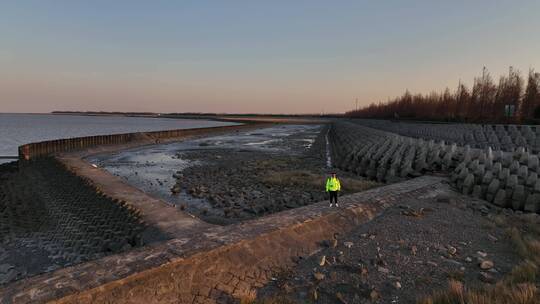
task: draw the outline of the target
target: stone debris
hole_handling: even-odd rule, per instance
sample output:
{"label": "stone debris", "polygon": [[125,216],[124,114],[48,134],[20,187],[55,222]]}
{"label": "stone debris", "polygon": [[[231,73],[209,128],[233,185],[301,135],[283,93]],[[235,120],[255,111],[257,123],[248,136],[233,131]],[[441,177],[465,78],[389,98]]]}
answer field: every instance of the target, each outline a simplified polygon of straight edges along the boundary
{"label": "stone debris", "polygon": [[326,257],[327,256],[323,255],[320,260],[319,265],[320,266],[324,266],[326,263]]}
{"label": "stone debris", "polygon": [[375,301],[379,299],[380,297],[379,293],[375,290],[372,290],[370,293],[370,299],[373,301]]}
{"label": "stone debris", "polygon": [[456,254],[457,253],[457,249],[454,247],[450,245],[448,245],[448,251],[447,249],[448,254],[452,256]]}
{"label": "stone debris", "polygon": [[494,263],[492,261],[488,260],[483,260],[485,261],[480,262],[479,267],[484,270],[488,270],[494,267]]}
{"label": "stone debris", "polygon": [[336,294],[336,298],[342,303],[346,304],[348,303],[345,299],[342,293],[338,292]]}
{"label": "stone debris", "polygon": [[318,281],[320,281],[324,280],[325,276],[324,274],[319,272],[315,272],[314,274],[314,278]]}
{"label": "stone debris", "polygon": [[[444,288],[449,279],[459,280],[468,286],[474,286],[500,279],[513,268],[521,259],[511,249],[508,241],[504,236],[505,230],[499,226],[486,226],[487,219],[473,213],[469,208],[463,209],[457,205],[470,200],[466,196],[455,194],[446,188],[435,190],[433,194],[428,196],[416,196],[409,199],[399,198],[395,204],[371,222],[361,225],[344,235],[337,250],[333,248],[324,246],[315,255],[304,260],[294,268],[295,275],[300,279],[285,279],[298,288],[318,283],[319,303],[339,303],[335,296],[339,291],[349,303],[415,303],[419,295],[430,292],[433,286]],[[402,206],[408,206],[416,210],[423,208],[434,208],[431,212],[422,218],[403,216],[400,212],[407,209]],[[495,263],[499,272],[492,272],[494,268],[486,269],[480,268],[480,260],[475,260],[482,255]],[[439,193],[452,195],[452,205],[433,204]],[[304,303],[308,296],[296,291],[289,295],[294,302]],[[322,256],[331,261],[334,256],[339,263],[330,263],[322,270],[318,264]],[[279,286],[270,286],[263,291],[263,295],[272,295],[279,291]],[[327,274],[323,281],[316,281],[312,275],[317,271]],[[370,292],[376,290],[380,297],[375,301],[370,301]],[[500,239],[500,242],[491,242],[487,237],[488,233]],[[354,243],[351,250],[347,250],[344,240]],[[368,236],[376,234],[376,238],[372,241]]]}
{"label": "stone debris", "polygon": [[311,293],[313,300],[317,301],[318,299],[318,294],[317,289],[313,289]]}
{"label": "stone debris", "polygon": [[489,239],[494,242],[497,242],[498,240],[499,239],[494,236],[490,234],[488,234],[488,239]]}
{"label": "stone debris", "polygon": [[181,187],[178,183],[174,185],[171,189],[171,193],[174,194],[178,194],[180,193],[182,188]]}
{"label": "stone debris", "polygon": [[417,246],[413,245],[411,248],[411,251],[412,255],[416,255],[418,250]]}
{"label": "stone debris", "polygon": [[487,253],[483,251],[477,251],[476,253],[478,257],[482,258],[486,258],[487,257]]}
{"label": "stone debris", "polygon": [[485,283],[487,283],[492,284],[496,282],[496,279],[490,274],[486,272],[480,272],[479,275],[479,280]]}

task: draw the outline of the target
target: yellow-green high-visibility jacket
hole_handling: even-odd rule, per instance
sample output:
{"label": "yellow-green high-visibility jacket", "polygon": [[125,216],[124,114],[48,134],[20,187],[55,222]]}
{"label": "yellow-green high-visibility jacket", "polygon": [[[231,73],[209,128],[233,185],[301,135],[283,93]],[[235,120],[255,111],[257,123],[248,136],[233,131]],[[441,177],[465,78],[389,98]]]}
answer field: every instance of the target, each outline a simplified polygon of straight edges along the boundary
{"label": "yellow-green high-visibility jacket", "polygon": [[331,177],[327,179],[326,184],[326,191],[340,191],[341,188],[339,179],[332,177]]}

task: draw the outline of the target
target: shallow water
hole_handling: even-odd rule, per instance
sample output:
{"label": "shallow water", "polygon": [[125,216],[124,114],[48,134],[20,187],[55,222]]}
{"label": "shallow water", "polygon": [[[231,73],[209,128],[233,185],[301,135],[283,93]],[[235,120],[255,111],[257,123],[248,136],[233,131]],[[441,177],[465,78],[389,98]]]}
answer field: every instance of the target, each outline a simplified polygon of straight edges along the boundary
{"label": "shallow water", "polygon": [[[192,128],[234,125],[235,123],[201,120],[135,117],[111,116],[87,116],[65,115],[41,114],[6,114],[0,113],[0,156],[16,156],[18,146],[28,143],[64,138],[110,134],[177,129],[188,129]],[[10,160],[0,160],[5,162]]]}
{"label": "shallow water", "polygon": [[112,154],[105,154],[88,157],[88,161],[122,178],[133,186],[173,204],[189,200],[191,204],[196,204],[200,207],[205,206],[207,202],[189,197],[184,193],[177,195],[173,195],[170,190],[177,181],[172,175],[180,173],[187,167],[197,165],[197,162],[188,161],[182,157],[183,153],[195,150],[230,149],[232,154],[240,150],[261,151],[279,153],[297,153],[303,149],[309,149],[322,128],[320,125],[282,125],[273,127],[222,135],[165,144],[146,146],[125,150]]}

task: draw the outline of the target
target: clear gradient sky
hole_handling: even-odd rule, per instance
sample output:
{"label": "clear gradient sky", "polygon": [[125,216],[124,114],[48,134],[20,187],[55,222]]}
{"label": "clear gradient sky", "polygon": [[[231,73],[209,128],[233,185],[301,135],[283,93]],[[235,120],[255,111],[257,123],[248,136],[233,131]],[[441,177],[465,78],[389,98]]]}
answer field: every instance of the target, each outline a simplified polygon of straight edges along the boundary
{"label": "clear gradient sky", "polygon": [[0,112],[46,112],[54,110],[152,111],[159,112],[298,113],[340,112],[352,109],[357,96],[361,105],[399,95],[406,89],[416,92],[441,91],[447,86],[454,88],[460,79],[469,84],[485,65],[496,78],[511,65],[526,73],[531,66],[540,71],[540,1],[412,1],[297,1],[291,0],[253,1],[130,1],[96,0],[88,1],[0,0]]}

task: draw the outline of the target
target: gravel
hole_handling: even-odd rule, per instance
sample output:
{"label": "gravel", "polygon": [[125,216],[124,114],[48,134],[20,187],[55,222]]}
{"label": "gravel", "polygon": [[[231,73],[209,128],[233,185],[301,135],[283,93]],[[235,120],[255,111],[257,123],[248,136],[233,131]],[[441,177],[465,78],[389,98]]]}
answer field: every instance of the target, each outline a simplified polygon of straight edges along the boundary
{"label": "gravel", "polygon": [[[454,278],[462,280],[469,286],[492,282],[500,278],[520,261],[515,253],[507,236],[502,229],[490,224],[489,220],[469,204],[467,198],[444,188],[438,196],[404,200],[397,205],[388,209],[381,216],[366,224],[356,227],[349,234],[336,236],[337,246],[330,246],[331,242],[323,242],[320,251],[312,256],[300,258],[296,267],[292,270],[281,274],[277,279],[261,289],[259,293],[260,299],[283,296],[300,303],[413,303],[420,297],[434,290],[446,288],[449,279]],[[324,279],[314,280],[314,274]],[[322,256],[325,260],[324,266],[320,263]],[[317,301],[313,300],[316,293]],[[485,253],[480,256],[477,252]],[[483,204],[480,200],[476,204]]]}

